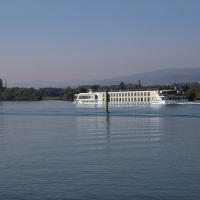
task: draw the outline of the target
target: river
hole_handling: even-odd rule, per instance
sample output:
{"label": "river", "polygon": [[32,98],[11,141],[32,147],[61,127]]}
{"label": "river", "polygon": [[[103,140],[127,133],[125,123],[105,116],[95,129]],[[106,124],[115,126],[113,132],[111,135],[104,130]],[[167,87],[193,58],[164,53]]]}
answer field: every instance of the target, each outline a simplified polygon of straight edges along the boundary
{"label": "river", "polygon": [[200,195],[200,105],[166,105],[110,106],[108,115],[103,106],[76,105],[70,102],[60,101],[39,101],[37,102],[0,102],[0,199],[98,199],[148,199],[152,200],[163,199],[177,199],[184,200],[199,199]]}

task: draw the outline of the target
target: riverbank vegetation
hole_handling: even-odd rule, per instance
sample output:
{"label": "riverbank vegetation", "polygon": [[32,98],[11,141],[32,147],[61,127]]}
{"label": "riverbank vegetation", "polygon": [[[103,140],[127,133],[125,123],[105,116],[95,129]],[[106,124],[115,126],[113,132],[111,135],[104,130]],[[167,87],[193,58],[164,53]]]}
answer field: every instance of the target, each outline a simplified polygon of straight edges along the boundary
{"label": "riverbank vegetation", "polygon": [[42,97],[42,100],[63,100],[63,97],[57,96],[53,97]]}
{"label": "riverbank vegetation", "polygon": [[32,100],[30,101],[39,100],[60,100],[73,101],[75,94],[87,92],[89,88],[90,89],[102,91],[106,91],[104,90],[107,89],[110,91],[122,90],[126,91],[133,90],[144,90],[161,89],[159,90],[166,89],[176,89],[180,91],[181,93],[185,94],[189,101],[191,101],[200,100],[200,83],[197,82],[193,83],[189,83],[179,84],[175,83],[171,85],[161,85],[145,86],[141,85],[140,80],[139,79],[138,84],[125,84],[122,82],[118,84],[120,85],[103,86],[97,85],[85,85],[79,86],[76,88],[72,88],[68,87],[64,88],[59,88],[51,87],[39,88],[39,90],[37,90],[33,88],[21,88],[17,87],[11,88],[7,88],[6,83],[3,87],[3,82],[0,78],[0,101],[27,101]]}
{"label": "riverbank vegetation", "polygon": [[153,85],[145,86],[141,85],[140,81],[139,80],[138,84],[125,84],[122,82],[118,85],[104,86],[94,85],[80,86],[75,89],[69,91],[69,93],[65,94],[65,98],[68,100],[73,100],[74,95],[79,93],[81,92],[83,93],[88,91],[88,89],[96,89],[100,91],[105,91],[105,89],[108,89],[110,91],[114,91],[119,90],[123,91],[138,90],[152,90],[157,89],[162,90],[166,89],[166,90],[170,89],[174,89],[178,90],[187,97],[189,101],[193,101],[200,100],[200,83],[196,82],[195,83],[191,83],[177,84],[175,83],[171,85]]}
{"label": "riverbank vegetation", "polygon": [[0,101],[32,101],[41,100],[42,98],[42,97],[41,93],[37,90],[33,88],[21,88],[17,87],[11,88],[7,88],[6,83],[5,86],[3,86],[3,82],[0,78]]}

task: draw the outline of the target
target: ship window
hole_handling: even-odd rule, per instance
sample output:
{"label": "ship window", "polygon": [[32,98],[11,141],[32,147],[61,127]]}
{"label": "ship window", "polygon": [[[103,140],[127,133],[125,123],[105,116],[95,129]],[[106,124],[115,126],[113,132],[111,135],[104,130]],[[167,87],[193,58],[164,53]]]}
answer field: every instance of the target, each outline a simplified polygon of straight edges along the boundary
{"label": "ship window", "polygon": [[127,93],[125,93],[125,96],[127,96]]}
{"label": "ship window", "polygon": [[124,96],[124,93],[122,93],[122,96]]}
{"label": "ship window", "polygon": [[127,98],[125,98],[125,101],[127,101]]}
{"label": "ship window", "polygon": [[146,96],[146,92],[144,92],[144,96]]}
{"label": "ship window", "polygon": [[143,93],[141,91],[141,96],[143,96]]}
{"label": "ship window", "polygon": [[122,101],[124,101],[124,98],[122,98]]}
{"label": "ship window", "polygon": [[116,97],[118,97],[118,93],[116,93]]}
{"label": "ship window", "polygon": [[128,93],[128,96],[130,96],[130,93]]}
{"label": "ship window", "polygon": [[119,93],[119,97],[121,97],[121,93]]}
{"label": "ship window", "polygon": [[94,95],[88,96],[90,95],[86,96],[79,96],[79,99],[94,99]]}
{"label": "ship window", "polygon": [[136,96],[136,93],[134,93],[134,96]]}
{"label": "ship window", "polygon": [[121,98],[119,98],[119,101],[121,101]]}
{"label": "ship window", "polygon": [[133,93],[131,93],[131,96],[133,96]]}
{"label": "ship window", "polygon": [[128,98],[128,101],[130,101],[130,98]]}
{"label": "ship window", "polygon": [[143,98],[141,98],[141,101],[143,101]]}

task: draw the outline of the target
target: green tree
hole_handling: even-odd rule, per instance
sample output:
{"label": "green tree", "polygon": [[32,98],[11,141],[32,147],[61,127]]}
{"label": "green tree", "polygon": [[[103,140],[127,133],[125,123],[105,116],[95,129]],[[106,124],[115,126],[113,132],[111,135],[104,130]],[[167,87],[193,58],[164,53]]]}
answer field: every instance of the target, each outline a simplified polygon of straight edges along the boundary
{"label": "green tree", "polygon": [[141,84],[139,79],[138,83],[138,87],[141,88]]}
{"label": "green tree", "polygon": [[73,89],[72,89],[66,94],[65,98],[70,101],[73,101],[74,100],[74,96],[76,93],[77,92]]}
{"label": "green tree", "polygon": [[4,91],[3,90],[3,82],[1,78],[0,80],[0,92]]}
{"label": "green tree", "polygon": [[86,93],[87,91],[86,87],[82,86],[79,86],[77,89],[77,93]]}
{"label": "green tree", "polygon": [[192,101],[193,99],[194,101],[194,99],[196,95],[194,91],[190,89],[189,90],[188,89],[186,93],[188,100]]}
{"label": "green tree", "polygon": [[195,98],[195,100],[200,100],[200,92],[197,92]]}
{"label": "green tree", "polygon": [[2,92],[0,94],[0,100],[7,101],[28,101],[41,100],[42,98],[42,97],[41,93],[33,88],[28,89],[26,88],[20,88],[16,87],[14,88],[8,88]]}
{"label": "green tree", "polygon": [[121,82],[119,86],[120,91],[121,90],[125,90],[125,86],[124,82]]}
{"label": "green tree", "polygon": [[181,88],[182,92],[186,92],[189,88],[189,86],[187,85],[182,85]]}

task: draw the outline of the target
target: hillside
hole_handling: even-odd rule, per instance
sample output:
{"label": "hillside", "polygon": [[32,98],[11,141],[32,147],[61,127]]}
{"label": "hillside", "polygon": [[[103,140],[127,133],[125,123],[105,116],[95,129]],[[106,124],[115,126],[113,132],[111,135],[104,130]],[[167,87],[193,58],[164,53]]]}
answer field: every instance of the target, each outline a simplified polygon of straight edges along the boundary
{"label": "hillside", "polygon": [[134,84],[138,83],[138,80],[140,80],[142,85],[154,85],[158,84],[165,85],[169,85],[175,83],[195,82],[200,80],[200,68],[169,68],[165,69],[162,69],[150,72],[141,73],[139,74],[135,74],[128,76],[124,76],[116,77],[109,79],[95,79],[86,81],[80,80],[76,80],[60,82],[41,81],[23,82],[11,84],[8,84],[8,87],[32,87],[36,88],[43,87],[61,87],[61,88],[70,86],[71,87],[76,87],[80,85],[88,85],[92,84],[107,85],[111,85],[118,84],[121,82]]}

